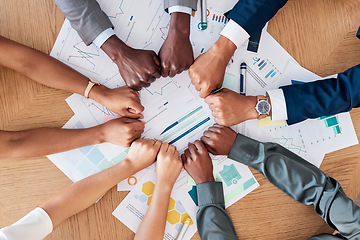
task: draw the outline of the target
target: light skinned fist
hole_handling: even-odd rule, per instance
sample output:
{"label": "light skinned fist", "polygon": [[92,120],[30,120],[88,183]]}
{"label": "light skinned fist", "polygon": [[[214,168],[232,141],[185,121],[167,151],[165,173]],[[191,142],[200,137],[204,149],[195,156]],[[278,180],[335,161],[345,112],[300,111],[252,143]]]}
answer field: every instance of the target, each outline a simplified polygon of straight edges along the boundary
{"label": "light skinned fist", "polygon": [[223,81],[226,67],[236,49],[236,45],[224,36],[221,36],[215,44],[206,52],[198,57],[193,64],[189,67],[189,75],[191,79],[192,83],[197,91],[199,91],[200,98],[204,98],[207,96],[213,91],[222,87]]}
{"label": "light skinned fist", "polygon": [[223,126],[218,124],[214,124],[214,125],[204,132],[203,137],[202,135],[201,140],[204,144],[207,150],[211,153],[215,155],[229,155],[229,153],[232,147],[237,135],[235,131],[228,127]]}
{"label": "light skinned fist", "polygon": [[121,87],[113,89],[110,89],[106,87],[101,85],[102,86],[94,86],[90,92],[89,97],[93,99],[101,104],[113,112],[119,115],[125,117],[136,118],[143,118],[143,115],[141,113],[144,109],[140,101],[138,92],[126,86]]}
{"label": "light skinned fist", "polygon": [[190,143],[188,145],[188,149],[185,150],[184,154],[181,156],[183,163],[185,169],[188,173],[194,180],[198,184],[206,182],[210,182],[214,181],[212,161],[210,157],[206,148],[202,142],[195,140],[194,144]]}
{"label": "light skinned fist", "polygon": [[209,96],[205,98],[205,101],[209,106],[211,110],[216,122],[221,125],[228,126],[236,125],[237,124],[250,119],[255,119],[259,116],[255,108],[257,101],[256,96],[244,96],[233,91],[225,88],[218,92]]}
{"label": "light skinned fist", "polygon": [[117,118],[119,119],[114,119],[107,122],[101,125],[97,126],[101,130],[100,133],[102,137],[102,142],[107,142],[111,143],[125,147],[129,147],[133,141],[139,138],[144,131],[145,123],[141,121],[135,119],[125,118]]}
{"label": "light skinned fist", "polygon": [[164,142],[161,146],[157,158],[156,169],[157,183],[166,184],[172,188],[181,171],[182,167],[182,162],[179,153],[174,145],[170,145],[166,142]]}
{"label": "light skinned fist", "polygon": [[149,166],[155,162],[158,153],[162,144],[163,143],[159,140],[151,139],[138,139],[132,143],[128,154],[126,158],[131,164],[133,169],[137,172]]}

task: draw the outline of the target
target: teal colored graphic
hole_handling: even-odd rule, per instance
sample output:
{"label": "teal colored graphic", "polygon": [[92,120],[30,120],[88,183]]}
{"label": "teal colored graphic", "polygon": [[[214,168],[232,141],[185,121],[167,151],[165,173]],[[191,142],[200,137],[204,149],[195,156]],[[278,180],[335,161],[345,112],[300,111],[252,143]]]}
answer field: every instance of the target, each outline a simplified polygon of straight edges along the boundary
{"label": "teal colored graphic", "polygon": [[196,186],[192,186],[192,188],[189,192],[188,190],[188,193],[192,199],[193,201],[196,205],[197,207],[198,205],[197,191]]}
{"label": "teal colored graphic", "polygon": [[219,172],[220,176],[221,176],[225,183],[228,187],[232,185],[232,184],[236,184],[241,178],[241,176],[240,174],[234,165],[235,164],[228,165],[230,166],[224,165],[224,166],[223,170]]}

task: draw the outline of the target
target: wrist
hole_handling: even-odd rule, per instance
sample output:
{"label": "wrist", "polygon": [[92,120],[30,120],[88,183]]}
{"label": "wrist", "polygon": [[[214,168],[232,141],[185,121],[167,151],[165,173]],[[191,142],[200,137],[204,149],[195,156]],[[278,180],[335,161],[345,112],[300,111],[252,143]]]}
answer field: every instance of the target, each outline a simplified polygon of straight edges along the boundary
{"label": "wrist", "polygon": [[85,129],[89,131],[89,138],[94,140],[93,141],[91,144],[88,145],[92,145],[104,143],[106,142],[106,125],[105,123],[103,124],[89,128]]}
{"label": "wrist", "polygon": [[175,12],[171,14],[171,19],[170,23],[169,34],[180,34],[188,38],[190,34],[190,15],[186,13],[179,12]]}
{"label": "wrist", "polygon": [[212,172],[210,176],[210,174],[207,176],[203,176],[199,178],[195,178],[197,179],[194,178],[194,180],[196,184],[199,184],[207,182],[214,182],[215,180],[213,175]]}
{"label": "wrist", "polygon": [[112,60],[114,62],[116,61],[124,55],[124,53],[129,47],[115,35],[113,35],[105,41],[101,47],[101,48]]}
{"label": "wrist", "polygon": [[109,90],[106,86],[102,85],[94,85],[90,92],[89,93],[89,98],[93,99],[94,100],[99,103],[102,103],[103,100],[106,95],[107,90]]}
{"label": "wrist", "polygon": [[258,113],[256,110],[257,98],[256,96],[247,96],[246,99],[246,105],[248,106],[248,110],[246,116],[246,118],[247,120],[252,119],[257,119],[259,114]]}
{"label": "wrist", "polygon": [[234,53],[236,49],[236,45],[230,40],[227,38],[221,35],[217,41],[211,48],[215,55],[218,57],[227,65]]}
{"label": "wrist", "polygon": [[174,183],[175,182],[169,181],[168,180],[170,179],[162,179],[157,177],[155,186],[156,186],[160,189],[162,190],[160,191],[171,193]]}

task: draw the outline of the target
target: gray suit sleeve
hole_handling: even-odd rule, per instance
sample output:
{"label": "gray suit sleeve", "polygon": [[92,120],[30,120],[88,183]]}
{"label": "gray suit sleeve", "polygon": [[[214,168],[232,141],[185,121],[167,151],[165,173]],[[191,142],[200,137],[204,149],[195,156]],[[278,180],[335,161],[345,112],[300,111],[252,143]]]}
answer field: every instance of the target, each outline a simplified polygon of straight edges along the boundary
{"label": "gray suit sleeve", "polygon": [[[274,185],[294,199],[307,205],[314,205],[315,211],[333,228],[339,231],[341,235],[347,239],[360,239],[360,208],[350,199],[346,195],[342,189],[340,184],[334,179],[328,176],[315,166],[290,151],[275,143],[262,143],[238,134],[233,146],[229,154],[229,158],[247,165],[257,170],[261,173]],[[317,240],[322,238],[313,238]]]}
{"label": "gray suit sleeve", "polygon": [[238,239],[231,219],[225,211],[225,207],[223,191],[222,182],[207,182],[196,185],[198,201],[199,209],[197,215],[197,225],[200,236],[202,240],[236,240]]}
{"label": "gray suit sleeve", "polygon": [[182,6],[189,7],[193,10],[196,11],[197,9],[197,1],[195,0],[164,0],[164,8],[166,12],[168,12],[168,8],[174,6]]}
{"label": "gray suit sleeve", "polygon": [[101,9],[99,5],[96,0],[53,0],[56,4],[65,15],[70,22],[72,27],[77,31],[79,35],[86,45],[90,45],[97,36],[105,30],[109,28],[114,28],[108,17]]}

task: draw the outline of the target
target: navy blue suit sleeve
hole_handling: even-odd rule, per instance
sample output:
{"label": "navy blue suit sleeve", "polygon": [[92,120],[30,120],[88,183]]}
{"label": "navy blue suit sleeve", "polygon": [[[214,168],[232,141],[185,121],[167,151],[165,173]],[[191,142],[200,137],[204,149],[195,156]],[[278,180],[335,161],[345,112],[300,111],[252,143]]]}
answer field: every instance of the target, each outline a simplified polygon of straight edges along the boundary
{"label": "navy blue suit sleeve", "polygon": [[276,14],[278,10],[284,6],[287,0],[239,0],[232,10],[231,10],[224,15],[231,19],[241,26],[250,36],[254,36],[255,34],[259,33],[268,21]]}
{"label": "navy blue suit sleeve", "polygon": [[315,118],[323,116],[329,116],[331,115],[350,111],[352,108],[360,106],[360,64],[349,69],[343,73],[338,74],[339,77],[297,85],[293,85],[281,87],[284,94],[288,116],[287,124],[291,125],[303,121],[309,118]]}

